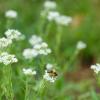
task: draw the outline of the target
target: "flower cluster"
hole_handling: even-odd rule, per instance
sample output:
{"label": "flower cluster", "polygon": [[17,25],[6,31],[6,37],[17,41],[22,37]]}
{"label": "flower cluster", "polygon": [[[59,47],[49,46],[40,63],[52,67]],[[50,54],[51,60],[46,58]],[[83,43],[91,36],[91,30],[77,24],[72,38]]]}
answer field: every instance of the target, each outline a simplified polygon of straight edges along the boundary
{"label": "flower cluster", "polygon": [[86,48],[87,46],[84,42],[80,41],[76,44],[78,45],[76,46],[78,50],[81,50]]}
{"label": "flower cluster", "polygon": [[31,68],[26,68],[28,69],[23,68],[23,73],[26,75],[36,75],[37,72],[32,70]]}
{"label": "flower cluster", "polygon": [[17,31],[19,30],[12,29],[8,29],[4,34],[5,34],[7,38],[13,40],[13,39],[20,40],[18,39],[22,36],[21,32]]}
{"label": "flower cluster", "polygon": [[2,38],[0,38],[0,49],[4,48],[10,45],[11,43],[12,45],[12,40],[4,37]]}
{"label": "flower cluster", "polygon": [[46,67],[45,74],[43,76],[44,79],[52,83],[54,83],[57,77],[57,73],[56,72],[54,68],[53,70],[53,65],[51,64],[47,64]]}
{"label": "flower cluster", "polygon": [[38,56],[39,55],[49,55],[47,54],[51,53],[51,49],[49,47],[48,49],[48,44],[45,42],[43,42],[42,38],[35,35],[33,35],[29,40],[29,42],[32,46],[34,48],[30,48],[24,49],[23,54],[23,55],[25,58],[26,59],[31,59]]}
{"label": "flower cluster", "polygon": [[49,10],[55,9],[57,5],[56,6],[56,2],[52,1],[45,1],[44,4],[44,9]]}
{"label": "flower cluster", "polygon": [[7,30],[5,33],[4,33],[6,37],[4,37],[0,38],[0,51],[1,49],[0,54],[0,63],[2,63],[6,65],[17,62],[18,61],[16,57],[14,57],[16,56],[3,51],[2,53],[2,49],[3,49],[7,47],[12,44],[13,39],[17,39],[16,40],[21,36],[21,33],[19,31],[12,29]]}
{"label": "flower cluster", "polygon": [[28,49],[24,49],[23,54],[24,58],[27,59],[31,59],[37,56],[38,55],[37,51],[31,48],[26,48]]}
{"label": "flower cluster", "polygon": [[72,22],[72,18],[69,16],[60,15],[59,12],[55,11],[50,11],[49,13],[48,11],[47,19],[50,21],[55,21],[57,25],[64,25],[62,26],[70,25],[68,24]]}
{"label": "flower cluster", "polygon": [[13,63],[14,63],[18,62],[17,57],[16,59],[15,55],[8,54],[7,52],[2,52],[0,55],[0,63],[2,63],[6,65]]}
{"label": "flower cluster", "polygon": [[5,12],[5,17],[10,18],[16,18],[17,16],[17,12],[13,10],[9,10]]}
{"label": "flower cluster", "polygon": [[18,31],[13,29],[10,29],[8,30],[4,33],[6,37],[4,37],[0,38],[0,49],[1,49],[8,47],[11,43],[12,45],[12,40],[14,39],[18,40],[21,39],[22,34]]}
{"label": "flower cluster", "polygon": [[48,47],[47,43],[43,42],[42,43],[34,45],[33,49],[36,51],[37,51],[38,55],[49,55],[47,54],[51,53],[51,49],[49,48]]}
{"label": "flower cluster", "polygon": [[42,38],[36,35],[31,35],[33,36],[29,39],[29,43],[33,46],[36,44],[38,44],[42,42],[43,41]]}
{"label": "flower cluster", "polygon": [[100,64],[95,64],[97,65],[92,65],[91,68],[91,70],[92,68],[97,75],[100,71]]}
{"label": "flower cluster", "polygon": [[49,11],[47,18],[49,21],[55,21],[57,17],[58,19],[59,16],[59,12],[55,11]]}

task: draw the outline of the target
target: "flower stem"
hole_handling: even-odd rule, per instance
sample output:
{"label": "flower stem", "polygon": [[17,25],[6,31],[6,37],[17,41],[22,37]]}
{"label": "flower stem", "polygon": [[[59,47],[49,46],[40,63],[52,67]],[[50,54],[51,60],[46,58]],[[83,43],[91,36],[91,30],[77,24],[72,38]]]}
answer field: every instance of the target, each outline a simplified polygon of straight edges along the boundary
{"label": "flower stem", "polygon": [[30,93],[29,86],[29,77],[26,77],[25,90],[25,100],[29,100],[29,91]]}
{"label": "flower stem", "polygon": [[4,76],[3,74],[4,78],[4,82],[3,85],[4,95],[5,95],[7,100],[13,100],[14,96],[12,84],[12,73],[11,66],[7,67],[9,66],[4,66],[3,68],[3,72]]}
{"label": "flower stem", "polygon": [[59,51],[61,42],[62,32],[62,28],[63,27],[59,26],[57,28],[58,31],[56,35],[56,45],[57,43],[56,48],[56,52],[58,55]]}

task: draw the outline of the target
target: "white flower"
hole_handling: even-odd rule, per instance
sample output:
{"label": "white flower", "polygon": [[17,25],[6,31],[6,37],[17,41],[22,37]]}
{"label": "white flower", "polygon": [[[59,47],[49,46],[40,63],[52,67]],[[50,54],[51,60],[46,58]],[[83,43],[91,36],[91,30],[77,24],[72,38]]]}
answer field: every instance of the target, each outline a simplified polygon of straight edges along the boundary
{"label": "white flower", "polygon": [[4,37],[2,38],[0,38],[0,49],[8,46],[11,44],[12,44],[12,40]]}
{"label": "white flower", "polygon": [[42,43],[34,45],[33,49],[35,49],[38,53],[38,54],[42,55],[40,54],[45,55],[49,55],[47,54],[51,53],[51,49],[49,47],[48,49],[48,44],[44,42],[42,42]]}
{"label": "white flower", "polygon": [[25,58],[26,59],[31,59],[37,56],[38,56],[38,52],[34,49],[26,48],[28,49],[24,49],[23,54],[23,55]]}
{"label": "white flower", "polygon": [[0,54],[0,63],[4,63],[6,65],[13,63],[14,63],[18,62],[17,57],[16,59],[15,55],[8,54],[7,52],[4,52]]}
{"label": "white flower", "polygon": [[56,19],[57,17],[58,19],[59,13],[55,11],[50,11],[48,14],[47,19],[50,21],[55,21]]}
{"label": "white flower", "polygon": [[17,16],[17,12],[13,10],[9,10],[5,12],[5,17],[10,18],[16,18]]}
{"label": "white flower", "polygon": [[56,2],[52,1],[45,1],[44,6],[45,9],[47,10],[51,10],[56,8]]}
{"label": "white flower", "polygon": [[5,33],[6,37],[10,39],[14,39],[19,40],[20,36],[22,35],[18,30],[12,29],[8,29]]}
{"label": "white flower", "polygon": [[38,36],[34,35],[31,35],[33,36],[29,39],[29,43],[33,46],[36,44],[41,43],[42,42],[42,38]]}
{"label": "white flower", "polygon": [[46,66],[46,68],[49,72],[50,71],[53,69],[53,65],[48,63]]}
{"label": "white flower", "polygon": [[24,67],[23,69],[23,73],[26,75],[36,75],[37,72],[32,70],[31,68],[25,69]]}
{"label": "white flower", "polygon": [[43,76],[44,79],[52,83],[54,83],[56,79],[56,77],[52,76],[51,77],[47,70],[45,70],[45,74]]}
{"label": "white flower", "polygon": [[92,65],[91,68],[91,70],[92,68],[97,75],[100,71],[100,64],[95,64],[97,65]]}
{"label": "white flower", "polygon": [[84,42],[80,41],[77,43],[77,49],[80,50],[85,49],[87,46]]}
{"label": "white flower", "polygon": [[48,48],[45,50],[47,53],[48,54],[52,52],[50,48]]}
{"label": "white flower", "polygon": [[72,22],[72,18],[68,16],[64,16],[60,15],[61,16],[56,17],[55,22],[59,25],[65,25],[63,26],[70,25],[68,24]]}

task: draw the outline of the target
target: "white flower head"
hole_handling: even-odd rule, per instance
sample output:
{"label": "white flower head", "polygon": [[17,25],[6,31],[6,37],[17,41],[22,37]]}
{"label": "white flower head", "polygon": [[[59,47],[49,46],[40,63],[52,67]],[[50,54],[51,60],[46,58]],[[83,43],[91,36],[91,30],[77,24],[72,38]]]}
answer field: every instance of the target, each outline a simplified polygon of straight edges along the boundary
{"label": "white flower head", "polygon": [[12,45],[12,40],[4,37],[2,38],[0,38],[0,49],[4,48],[10,45],[11,43]]}
{"label": "white flower head", "polygon": [[81,50],[86,48],[87,46],[83,41],[79,41],[77,44],[77,46],[76,46],[78,50]]}
{"label": "white flower head", "polygon": [[17,12],[14,10],[9,10],[5,12],[5,17],[10,18],[16,18],[17,16]]}
{"label": "white flower head", "polygon": [[10,39],[14,39],[19,40],[20,36],[22,35],[21,32],[17,31],[19,30],[12,29],[8,29],[5,33],[6,37]]}
{"label": "white flower head", "polygon": [[7,52],[4,52],[0,54],[0,63],[2,63],[6,65],[13,63],[19,62],[18,61],[18,60],[15,56],[15,55],[8,54]]}
{"label": "white flower head", "polygon": [[91,70],[92,68],[97,75],[100,71],[100,64],[95,64],[97,65],[92,65],[91,68]]}
{"label": "white flower head", "polygon": [[48,44],[46,42],[42,42],[42,43],[34,45],[33,49],[34,49],[39,53],[37,54],[44,55],[49,55],[47,54],[51,53],[51,49],[49,47],[48,49]]}
{"label": "white flower head", "polygon": [[50,10],[55,9],[57,5],[56,6],[56,2],[52,1],[45,1],[44,6],[44,7],[46,10]]}
{"label": "white flower head", "polygon": [[46,68],[49,72],[50,71],[53,69],[53,64],[48,63],[46,66]]}
{"label": "white flower head", "polygon": [[59,14],[60,13],[55,11],[52,11],[48,12],[47,20],[48,19],[50,21],[55,21],[56,19],[57,17],[58,19]]}
{"label": "white flower head", "polygon": [[27,59],[31,59],[37,56],[38,56],[38,52],[34,49],[26,48],[28,49],[24,49],[23,54],[24,58]]}
{"label": "white flower head", "polygon": [[37,72],[32,70],[31,68],[26,68],[28,69],[23,68],[23,73],[26,75],[36,75]]}
{"label": "white flower head", "polygon": [[72,21],[72,17],[68,16],[61,15],[57,17],[56,17],[55,21],[58,25],[62,25],[66,26],[70,24]]}
{"label": "white flower head", "polygon": [[38,44],[42,42],[42,38],[36,35],[31,35],[33,36],[29,39],[29,43],[33,46],[36,44]]}

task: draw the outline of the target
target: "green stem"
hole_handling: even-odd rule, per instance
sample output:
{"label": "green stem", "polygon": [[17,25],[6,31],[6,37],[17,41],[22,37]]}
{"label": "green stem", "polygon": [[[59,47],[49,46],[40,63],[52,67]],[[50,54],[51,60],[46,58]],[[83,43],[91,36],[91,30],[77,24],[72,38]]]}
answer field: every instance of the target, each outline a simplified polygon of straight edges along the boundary
{"label": "green stem", "polygon": [[14,20],[8,19],[7,20],[6,25],[6,29],[12,28],[11,27],[13,23],[12,21]]}
{"label": "green stem", "polygon": [[28,85],[29,80],[27,79],[30,77],[27,77],[26,79],[25,90],[26,88],[25,93],[25,100],[29,100],[29,83]]}
{"label": "green stem", "polygon": [[59,51],[61,42],[62,34],[62,28],[63,27],[59,26],[57,28],[56,41],[56,45],[57,43],[56,48],[56,52],[58,55]]}
{"label": "green stem", "polygon": [[46,87],[45,80],[42,80],[38,90],[37,97],[38,97],[42,98],[44,94],[45,90],[45,85]]}
{"label": "green stem", "polygon": [[4,95],[5,95],[7,100],[13,100],[14,97],[12,83],[12,71],[11,66],[4,66],[3,71],[4,76],[3,74],[4,78],[4,81],[3,85]]}
{"label": "green stem", "polygon": [[63,69],[63,75],[66,71],[71,70],[73,69],[72,65],[76,58],[79,52],[77,49],[76,49],[74,53],[71,57],[67,64],[66,63]]}

